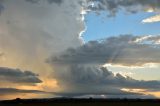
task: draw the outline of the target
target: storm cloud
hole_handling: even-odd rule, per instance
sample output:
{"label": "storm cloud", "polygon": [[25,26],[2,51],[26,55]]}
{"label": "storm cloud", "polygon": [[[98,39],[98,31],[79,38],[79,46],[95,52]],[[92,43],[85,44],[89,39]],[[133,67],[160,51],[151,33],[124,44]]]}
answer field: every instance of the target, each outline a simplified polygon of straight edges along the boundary
{"label": "storm cloud", "polygon": [[125,92],[121,92],[123,88],[132,89],[137,89],[160,90],[160,81],[156,80],[144,81],[146,80],[137,80],[133,78],[128,76],[124,76],[118,73],[119,74],[114,74],[105,67],[102,66],[105,64],[117,64],[130,67],[131,66],[142,66],[148,63],[160,63],[159,56],[160,49],[159,40],[159,36],[141,36],[123,35],[119,35],[121,36],[111,37],[97,41],[91,41],[83,45],[76,48],[70,48],[63,52],[58,56],[53,56],[46,61],[54,67],[54,78],[59,79],[59,83],[66,91],[70,92],[81,93],[83,94],[83,92],[92,94],[97,93],[101,94],[102,92],[105,93],[113,93],[114,95],[118,95]]}
{"label": "storm cloud", "polygon": [[[63,0],[27,0],[29,1],[23,0],[3,0],[2,4],[4,7],[4,9],[0,16],[0,56],[2,52],[6,54],[0,57],[0,67],[18,68],[24,70],[29,70],[39,74],[39,75],[43,81],[43,87],[47,83],[49,87],[52,87],[46,81],[57,80],[50,76],[53,72],[53,70],[45,61],[50,55],[54,55],[59,53],[65,49],[72,47],[76,47],[81,45],[82,43],[80,32],[85,29],[84,23],[82,20],[82,16],[81,11],[82,7],[77,0],[61,1]],[[8,75],[7,78],[2,77],[6,81],[10,80],[12,82],[32,84],[34,83],[41,82],[37,78],[39,76],[29,76],[32,78],[24,77],[27,79],[23,79],[23,77],[18,77],[14,78]],[[0,86],[5,86],[2,82]],[[26,73],[22,72],[22,75],[24,75]],[[50,88],[48,89],[54,89]],[[54,87],[54,82],[53,85]]]}
{"label": "storm cloud", "polygon": [[146,95],[138,93],[134,93],[122,91],[118,91],[114,92],[107,92],[109,93],[105,92],[90,93],[86,92],[80,93],[74,92],[70,92],[64,93],[66,92],[58,93],[54,93],[57,95],[64,97],[71,97],[86,98],[92,98],[90,97],[95,98],[117,98],[115,99],[119,98],[123,98],[121,99],[127,98],[131,98],[135,99],[139,98],[144,99],[149,99],[153,98],[155,99],[156,97],[152,95],[146,94]]}
{"label": "storm cloud", "polygon": [[123,91],[123,88],[128,89],[147,89],[148,91],[159,90],[160,90],[160,81],[156,80],[144,81],[146,80],[137,80],[131,77],[122,75],[118,73],[116,74],[114,74],[105,67],[97,66],[97,67],[94,65],[81,65],[76,64],[72,65],[67,65],[67,67],[61,65],[61,68],[53,68],[55,69],[54,73],[54,77],[59,80],[59,86],[64,89],[64,90],[60,92],[56,92],[55,94],[63,96],[74,97],[76,97],[88,95],[97,95],[95,96],[102,95],[106,95],[106,97],[119,97],[120,94],[123,97],[139,97],[144,96],[143,93],[136,93],[125,91]]}
{"label": "storm cloud", "polygon": [[[109,90],[110,93],[114,89],[128,88],[141,89],[160,89],[160,81],[153,80],[149,81],[139,80],[134,79],[128,76],[124,76],[120,74],[119,73],[115,75],[110,71],[108,71],[108,69],[104,67],[93,67],[85,66],[73,65],[69,67],[68,72],[64,74],[60,74],[57,78],[59,78],[62,82],[60,83],[64,83],[61,85],[65,85],[72,88],[71,92],[72,91],[76,90],[77,91],[81,90],[85,92],[85,91],[92,92],[97,92],[104,91],[108,92],[108,89],[111,88],[113,88]],[[63,70],[58,70],[61,71]]]}
{"label": "storm cloud", "polygon": [[160,63],[160,58],[159,60],[160,54],[159,55],[160,50],[160,46],[158,43],[160,39],[159,36],[154,36],[146,37],[146,39],[143,35],[142,37],[138,36],[126,35],[120,35],[122,36],[114,37],[110,37],[101,41],[91,41],[77,48],[71,48],[66,50],[62,55],[55,57],[52,58],[48,60],[54,63],[61,64],[103,64],[108,63],[115,64],[119,64],[127,66],[138,66],[143,65],[147,63]]}
{"label": "storm cloud", "polygon": [[[108,71],[108,69],[103,67],[99,68],[90,67],[76,66],[75,65],[71,67],[71,72],[69,73],[73,74],[68,78],[70,81],[68,82],[72,82],[74,83],[73,85],[79,84],[91,86],[100,86],[98,85],[104,86],[108,86],[118,88],[136,88],[143,89],[141,88],[152,89],[160,89],[160,81],[150,81],[136,80],[128,76],[125,77],[120,74],[119,73],[115,75],[110,71]],[[66,79],[65,79],[66,82],[68,80]]]}
{"label": "storm cloud", "polygon": [[30,71],[22,71],[18,69],[13,69],[4,67],[0,67],[0,80],[4,82],[6,81],[8,82],[17,83],[15,84],[20,83],[24,83],[28,84],[26,83],[31,84],[42,83],[42,82],[38,77],[38,75]]}
{"label": "storm cloud", "polygon": [[[113,75],[113,73],[100,66],[107,63],[115,64],[119,64],[127,66],[136,66],[143,65],[147,63],[159,63],[159,53],[160,51],[158,38],[150,37],[149,38],[127,35],[117,37],[113,37],[100,41],[92,41],[85,44],[81,36],[85,29],[84,16],[88,11],[107,11],[113,16],[118,12],[119,8],[124,9],[128,12],[133,13],[140,11],[146,11],[150,9],[157,11],[159,10],[159,1],[157,0],[111,0],[35,0],[3,0],[0,4],[0,10],[1,14],[0,19],[0,51],[5,54],[3,61],[0,61],[1,66],[13,67],[17,67],[21,69],[26,69],[33,70],[45,79],[50,78],[53,72],[52,78],[56,78],[58,83],[63,90],[60,94],[71,95],[105,94],[115,95],[128,94],[120,89],[125,88],[153,89],[159,89],[159,81],[144,81],[136,80],[130,77],[125,77],[120,74]],[[25,83],[26,84],[33,84],[42,83],[37,74],[30,71],[22,71],[18,69],[15,69],[0,67],[0,79],[3,81],[19,84]],[[1,87],[0,91],[9,92],[37,92],[35,91],[27,91],[11,88],[5,89]],[[94,2],[96,2],[94,6],[90,5]],[[46,64],[45,62],[46,58],[49,58]],[[48,63],[52,66],[50,67],[47,63]]]}

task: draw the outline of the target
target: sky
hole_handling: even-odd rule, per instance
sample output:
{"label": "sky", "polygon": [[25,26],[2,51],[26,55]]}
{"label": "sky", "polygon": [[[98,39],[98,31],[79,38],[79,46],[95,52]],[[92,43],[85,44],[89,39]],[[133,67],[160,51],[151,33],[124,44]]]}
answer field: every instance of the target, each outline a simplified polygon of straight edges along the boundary
{"label": "sky", "polygon": [[160,98],[160,70],[160,34],[159,30],[160,26],[160,0],[78,0],[0,0],[0,98],[3,99],[28,98],[37,98],[68,97],[76,97],[115,98]]}
{"label": "sky", "polygon": [[155,12],[151,12],[145,13],[147,12],[141,12],[134,14],[127,13],[123,10],[117,13],[116,17],[107,17],[107,12],[103,11],[100,15],[95,14],[97,13],[92,12],[86,15],[85,17],[85,21],[87,28],[87,29],[83,35],[84,40],[87,42],[91,40],[103,39],[107,37],[113,36],[117,36],[121,34],[125,34],[142,35],[156,35],[160,34],[159,31],[160,24],[158,23],[151,23],[147,24],[140,22],[144,19],[155,15],[157,14]]}

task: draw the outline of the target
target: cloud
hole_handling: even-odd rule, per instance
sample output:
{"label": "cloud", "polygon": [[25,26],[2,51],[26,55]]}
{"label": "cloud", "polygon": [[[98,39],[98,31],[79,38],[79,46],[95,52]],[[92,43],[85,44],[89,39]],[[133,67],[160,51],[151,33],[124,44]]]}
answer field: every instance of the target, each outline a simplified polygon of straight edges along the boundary
{"label": "cloud", "polygon": [[34,90],[28,89],[24,89],[10,88],[11,87],[7,88],[2,88],[1,86],[0,91],[0,100],[6,100],[20,98],[25,99],[38,98],[53,97],[53,94],[51,93],[40,90]]}
{"label": "cloud", "polygon": [[91,98],[89,97],[96,98],[156,98],[154,96],[150,95],[145,95],[138,93],[134,93],[122,91],[118,92],[120,93],[113,92],[115,93],[110,92],[112,93],[107,92],[109,93],[103,92],[91,93],[85,92],[81,93],[73,92],[67,93],[69,92],[65,93],[66,92],[58,93],[54,93],[58,96],[67,97],[71,97],[86,98]]}
{"label": "cloud", "polygon": [[146,35],[148,36],[137,37],[135,41],[133,42],[140,44],[147,44],[151,46],[157,48],[155,49],[159,48],[160,44],[159,46],[160,42],[160,35],[155,36],[157,35]]}
{"label": "cloud", "polygon": [[[79,34],[84,29],[85,25],[81,18],[82,16],[81,11],[82,7],[79,2],[80,0],[69,0],[69,2],[66,0],[65,1],[59,0],[29,0],[30,2],[25,1],[27,0],[3,0],[3,5],[5,8],[0,17],[0,51],[5,52],[5,58],[0,60],[0,67],[6,67],[17,68],[24,70],[33,70],[34,73],[38,73],[43,81],[43,86],[45,86],[46,84],[51,85],[46,81],[50,81],[57,80],[50,76],[53,72],[53,69],[44,61],[51,55],[55,55],[70,47],[76,47],[81,45],[82,41]],[[22,77],[14,79],[11,75],[7,77],[2,79],[8,80],[13,79],[12,82],[20,83],[24,82],[28,84],[30,83],[32,84],[40,81],[34,79],[39,76],[34,76],[33,79],[29,78],[26,76],[24,80]],[[46,89],[54,89],[53,87],[47,86]],[[38,3],[31,3],[31,1],[36,2]],[[32,79],[33,83],[29,81]],[[9,86],[10,85],[4,84],[3,85]],[[38,86],[42,86],[38,84]]]}
{"label": "cloud", "polygon": [[120,35],[122,36],[114,37],[110,37],[101,41],[91,41],[79,47],[74,49],[74,48],[67,49],[66,51],[59,56],[53,57],[48,60],[49,61],[52,63],[63,64],[94,64],[92,63],[99,64],[103,64],[108,63],[115,64],[119,64],[127,66],[138,66],[143,65],[147,63],[160,63],[160,58],[159,60],[160,55],[160,53],[159,55],[160,49],[158,43],[160,39],[159,36],[154,36],[143,39],[141,38],[145,38],[143,36],[141,37],[129,35]]}
{"label": "cloud", "polygon": [[[44,66],[45,62],[45,57],[46,59],[49,55],[58,53],[69,47],[75,47],[81,45],[82,41],[79,34],[83,29],[84,31],[84,23],[81,19],[81,10],[82,8],[78,1],[73,0],[69,2],[67,1],[63,1],[59,7],[56,3],[58,3],[62,1],[60,0],[48,0],[54,2],[51,4],[45,4],[42,0],[40,3],[36,4],[27,3],[25,0],[14,0],[14,2],[12,1],[4,1],[3,3],[5,6],[5,10],[2,15],[1,13],[0,24],[0,47],[2,51],[6,53],[8,57],[6,57],[6,62],[1,65],[6,66],[17,67],[24,67],[24,65],[22,66],[18,66],[17,64],[21,64],[25,64],[27,62],[30,67],[36,67],[32,65],[35,65]],[[11,61],[15,60],[16,57],[17,62],[15,66],[11,66],[11,65],[6,63],[11,63]],[[46,69],[46,64],[45,67],[41,67],[41,69]],[[38,1],[36,0],[31,0],[34,1]],[[19,58],[17,58],[18,54]],[[12,11],[15,10],[17,11]],[[36,69],[37,70],[40,68]]]}
{"label": "cloud", "polygon": [[4,54],[3,52],[0,52],[0,57],[5,55]]}
{"label": "cloud", "polygon": [[142,19],[142,23],[148,23],[159,22],[160,20],[160,15],[156,15],[151,17],[150,17],[143,20]]}
{"label": "cloud", "polygon": [[3,0],[0,0],[0,15],[4,9]]}
{"label": "cloud", "polygon": [[110,71],[103,67],[99,68],[84,66],[83,66],[74,65],[69,68],[70,71],[68,77],[67,75],[62,77],[61,79],[64,79],[65,83],[69,82],[71,86],[75,86],[82,85],[80,86],[87,85],[90,91],[93,86],[96,88],[97,85],[97,87],[104,86],[108,86],[118,88],[132,88],[145,89],[143,88],[150,89],[158,89],[160,88],[159,83],[160,85],[160,81],[146,81],[140,80],[142,81],[136,80],[128,76],[125,77],[120,74],[119,73],[115,75]]}
{"label": "cloud", "polygon": [[[0,76],[0,86],[3,87],[29,88],[36,84],[32,89],[43,89],[51,91],[55,91],[55,89],[59,88],[57,91],[60,89],[57,84],[58,81],[52,75],[54,69],[48,65],[45,61],[50,55],[55,55],[70,47],[76,47],[82,45],[82,39],[80,33],[85,29],[85,25],[82,19],[83,15],[81,14],[82,6],[79,2],[83,0],[45,0],[47,1],[41,0],[3,0],[2,4],[4,9],[0,16],[0,50],[5,54],[5,58],[0,60],[0,66],[9,68],[0,68],[1,75]],[[29,70],[33,71],[32,74],[36,73],[40,76],[28,74],[30,72],[22,71],[23,70]],[[17,67],[22,70],[12,69]],[[1,7],[1,1],[0,3],[0,9]],[[24,95],[20,96],[24,98]],[[34,97],[31,94],[30,97]]]}
{"label": "cloud", "polygon": [[[20,95],[36,94],[37,95],[49,95],[49,94],[53,96],[54,95],[65,97],[81,97],[85,98],[83,97],[89,98],[87,97],[92,97],[96,98],[96,97],[100,98],[98,97],[102,98],[101,94],[102,96],[103,94],[103,98],[105,95],[105,98],[118,98],[116,97],[123,98],[127,98],[125,97],[134,98],[138,98],[136,97],[143,98],[155,98],[154,96],[148,95],[143,95],[139,93],[135,93],[129,92],[121,91],[117,94],[111,93],[107,92],[109,93],[104,92],[106,93],[100,92],[102,93],[86,93],[88,92],[84,93],[86,92],[80,93],[72,92],[68,93],[67,91],[67,93],[63,92],[62,93],[58,92],[60,93],[54,92],[48,92],[37,90],[26,90],[22,89],[10,88],[0,88],[0,92],[1,98],[0,100],[5,99],[6,99],[7,94],[8,95],[12,95],[16,94],[17,95],[16,97],[21,97]],[[13,97],[10,99],[15,99],[15,97]],[[22,97],[23,99],[23,96]]]}
{"label": "cloud", "polygon": [[87,7],[91,9],[91,10],[99,12],[100,11],[107,11],[109,12],[111,16],[115,16],[117,12],[121,9],[125,9],[127,11],[131,13],[135,13],[141,11],[146,11],[150,9],[151,9],[155,11],[156,11],[160,9],[159,0],[90,0],[96,3],[94,4],[96,5]]}
{"label": "cloud", "polygon": [[[156,80],[144,81],[146,80],[137,80],[130,77],[121,75],[120,73],[114,74],[106,68],[101,66],[107,63],[116,64],[127,66],[139,66],[144,65],[148,63],[160,63],[159,56],[160,48],[158,42],[160,38],[159,36],[141,36],[123,35],[118,36],[106,38],[106,39],[98,41],[91,41],[80,46],[76,48],[70,48],[65,51],[57,56],[53,56],[46,61],[53,66],[54,70],[54,77],[59,80],[59,85],[65,90],[61,92],[68,95],[79,95],[77,94],[84,95],[93,94],[97,93],[97,95],[105,94],[112,95],[122,95],[130,92],[122,92],[122,88],[135,89],[146,89],[150,90],[155,89],[160,90],[160,81]],[[128,97],[133,97],[131,96],[125,96]],[[139,97],[141,96],[136,96]]]}
{"label": "cloud", "polygon": [[2,5],[0,1],[0,15],[4,9],[3,3]]}
{"label": "cloud", "polygon": [[[137,95],[138,98],[141,95],[143,95],[143,93],[137,93],[125,92],[122,90],[120,90],[124,88],[133,89],[146,89],[151,90],[155,89],[156,90],[160,90],[160,81],[152,80],[153,81],[137,80],[132,78],[128,76],[122,76],[121,74],[117,73],[116,75],[114,74],[106,68],[104,67],[96,67],[88,65],[78,65],[74,64],[67,67],[64,67],[64,69],[60,68],[55,70],[54,76],[59,82],[59,86],[62,88],[64,88],[64,91],[54,93],[56,94],[56,95],[76,97],[87,95],[106,95],[110,96],[113,95],[119,97],[119,95],[127,95],[124,97],[129,97],[129,95]],[[63,65],[60,66],[63,67]]]}
{"label": "cloud", "polygon": [[22,71],[18,69],[13,69],[4,67],[0,67],[0,80],[3,82],[7,81],[8,82],[17,83],[15,84],[19,83],[23,83],[28,84],[26,83],[31,84],[42,83],[42,82],[38,77],[38,75],[30,71]]}
{"label": "cloud", "polygon": [[47,92],[36,90],[25,90],[13,88],[0,88],[0,94],[3,95],[11,94],[22,93],[45,93]]}
{"label": "cloud", "polygon": [[[47,0],[49,4],[50,3],[55,3],[60,4],[64,1],[62,0]],[[40,2],[42,0],[26,0],[27,2],[36,3]]]}
{"label": "cloud", "polygon": [[[109,11],[112,15],[116,14],[119,8],[125,8],[127,11],[132,13],[150,8],[152,8],[155,10],[159,9],[159,0],[136,0],[132,1],[130,0],[126,1],[122,0],[117,1],[115,0],[91,0],[98,2],[97,7],[92,7],[88,3],[92,1],[88,0],[48,0],[45,2],[42,0],[26,0],[30,2],[27,2],[24,0],[4,0],[3,5],[1,10],[5,9],[0,17],[0,48],[5,54],[5,61],[1,62],[1,66],[13,67],[17,67],[21,69],[26,69],[33,70],[41,75],[44,79],[51,75],[54,69],[53,75],[58,81],[61,85],[65,86],[64,93],[68,88],[70,91],[75,90],[75,92],[93,93],[106,89],[103,93],[112,91],[113,93],[121,91],[117,88],[112,88],[106,87],[105,83],[101,83],[107,81],[100,77],[104,75],[94,74],[94,71],[99,70],[103,71],[101,69],[90,68],[86,69],[85,66],[78,67],[77,65],[86,65],[91,64],[97,66],[101,65],[105,63],[121,64],[130,66],[131,65],[141,65],[150,62],[159,62],[158,58],[154,56],[159,56],[159,48],[156,47],[159,45],[154,46],[147,44],[141,44],[141,42],[136,42],[137,37],[130,36],[118,37],[114,37],[102,42],[94,41],[82,45],[83,43],[81,38],[81,34],[85,28],[83,17],[82,10],[85,12],[89,9],[93,11],[105,10]],[[35,74],[31,72],[28,72],[15,69],[2,68],[2,75],[3,80],[10,81],[17,83],[36,83],[41,82]],[[78,70],[82,69],[82,73],[87,72],[88,77],[84,75],[78,74],[80,75],[88,80],[88,84],[87,82],[81,85],[83,81],[79,78],[77,74],[74,74],[76,68]],[[91,83],[93,88],[87,89],[89,82],[93,82],[94,78],[89,74],[93,74],[93,76],[98,77],[100,82],[96,82],[99,86],[95,87],[94,83]],[[52,55],[53,57],[48,62],[53,66],[53,70],[49,69],[52,68],[45,63],[45,59]],[[144,87],[141,81],[138,81],[140,87]],[[112,78],[115,80],[118,76],[119,79],[120,75]],[[157,84],[158,82],[154,81],[150,84],[154,83]],[[90,69],[91,73],[87,71],[85,71]],[[76,75],[70,78],[68,78],[72,75]],[[76,67],[72,67],[75,63]],[[148,88],[150,82],[147,82],[148,86]],[[133,84],[132,82],[132,86],[137,87]],[[63,53],[67,48],[68,50]],[[130,85],[126,84],[125,87]],[[132,52],[136,50],[136,53]],[[142,56],[142,59],[138,58]],[[9,70],[4,72],[3,70]],[[70,79],[76,79],[74,81]],[[10,74],[5,74],[7,72]],[[78,77],[77,79],[73,77]],[[150,86],[153,88],[155,86]],[[91,89],[91,92],[88,91]]]}

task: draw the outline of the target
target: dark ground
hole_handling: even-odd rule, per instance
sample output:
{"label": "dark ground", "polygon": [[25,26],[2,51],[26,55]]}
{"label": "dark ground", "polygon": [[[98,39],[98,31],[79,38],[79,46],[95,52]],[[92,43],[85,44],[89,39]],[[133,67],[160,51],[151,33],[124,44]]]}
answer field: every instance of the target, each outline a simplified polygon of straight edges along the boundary
{"label": "dark ground", "polygon": [[152,99],[142,99],[144,100],[140,99],[91,99],[93,98],[87,99],[77,99],[61,98],[55,98],[53,99],[25,99],[21,100],[23,99],[8,100],[4,101],[0,101],[0,106],[160,106],[160,100]]}

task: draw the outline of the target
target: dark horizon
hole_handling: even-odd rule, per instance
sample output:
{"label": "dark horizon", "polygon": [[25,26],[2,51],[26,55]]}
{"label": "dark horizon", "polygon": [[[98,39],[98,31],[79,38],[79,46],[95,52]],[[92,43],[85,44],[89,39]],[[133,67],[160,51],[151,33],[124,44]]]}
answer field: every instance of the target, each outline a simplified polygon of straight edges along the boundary
{"label": "dark horizon", "polygon": [[104,99],[100,98],[70,98],[63,97],[59,98],[55,98],[41,99],[22,99],[18,98],[13,100],[6,100],[0,101],[0,106],[8,106],[13,105],[11,106],[25,105],[23,106],[28,105],[32,106],[36,105],[49,106],[54,105],[58,106],[60,105],[64,106],[77,105],[79,105],[77,104],[85,106],[92,105],[96,105],[96,106],[101,104],[103,106],[107,105],[110,106],[114,106],[118,105],[123,106],[132,106],[136,105],[138,106],[142,106],[142,104],[146,106],[153,106],[157,105],[156,106],[160,105],[160,99],[141,99],[137,98],[137,99],[118,98],[107,99],[103,98]]}

